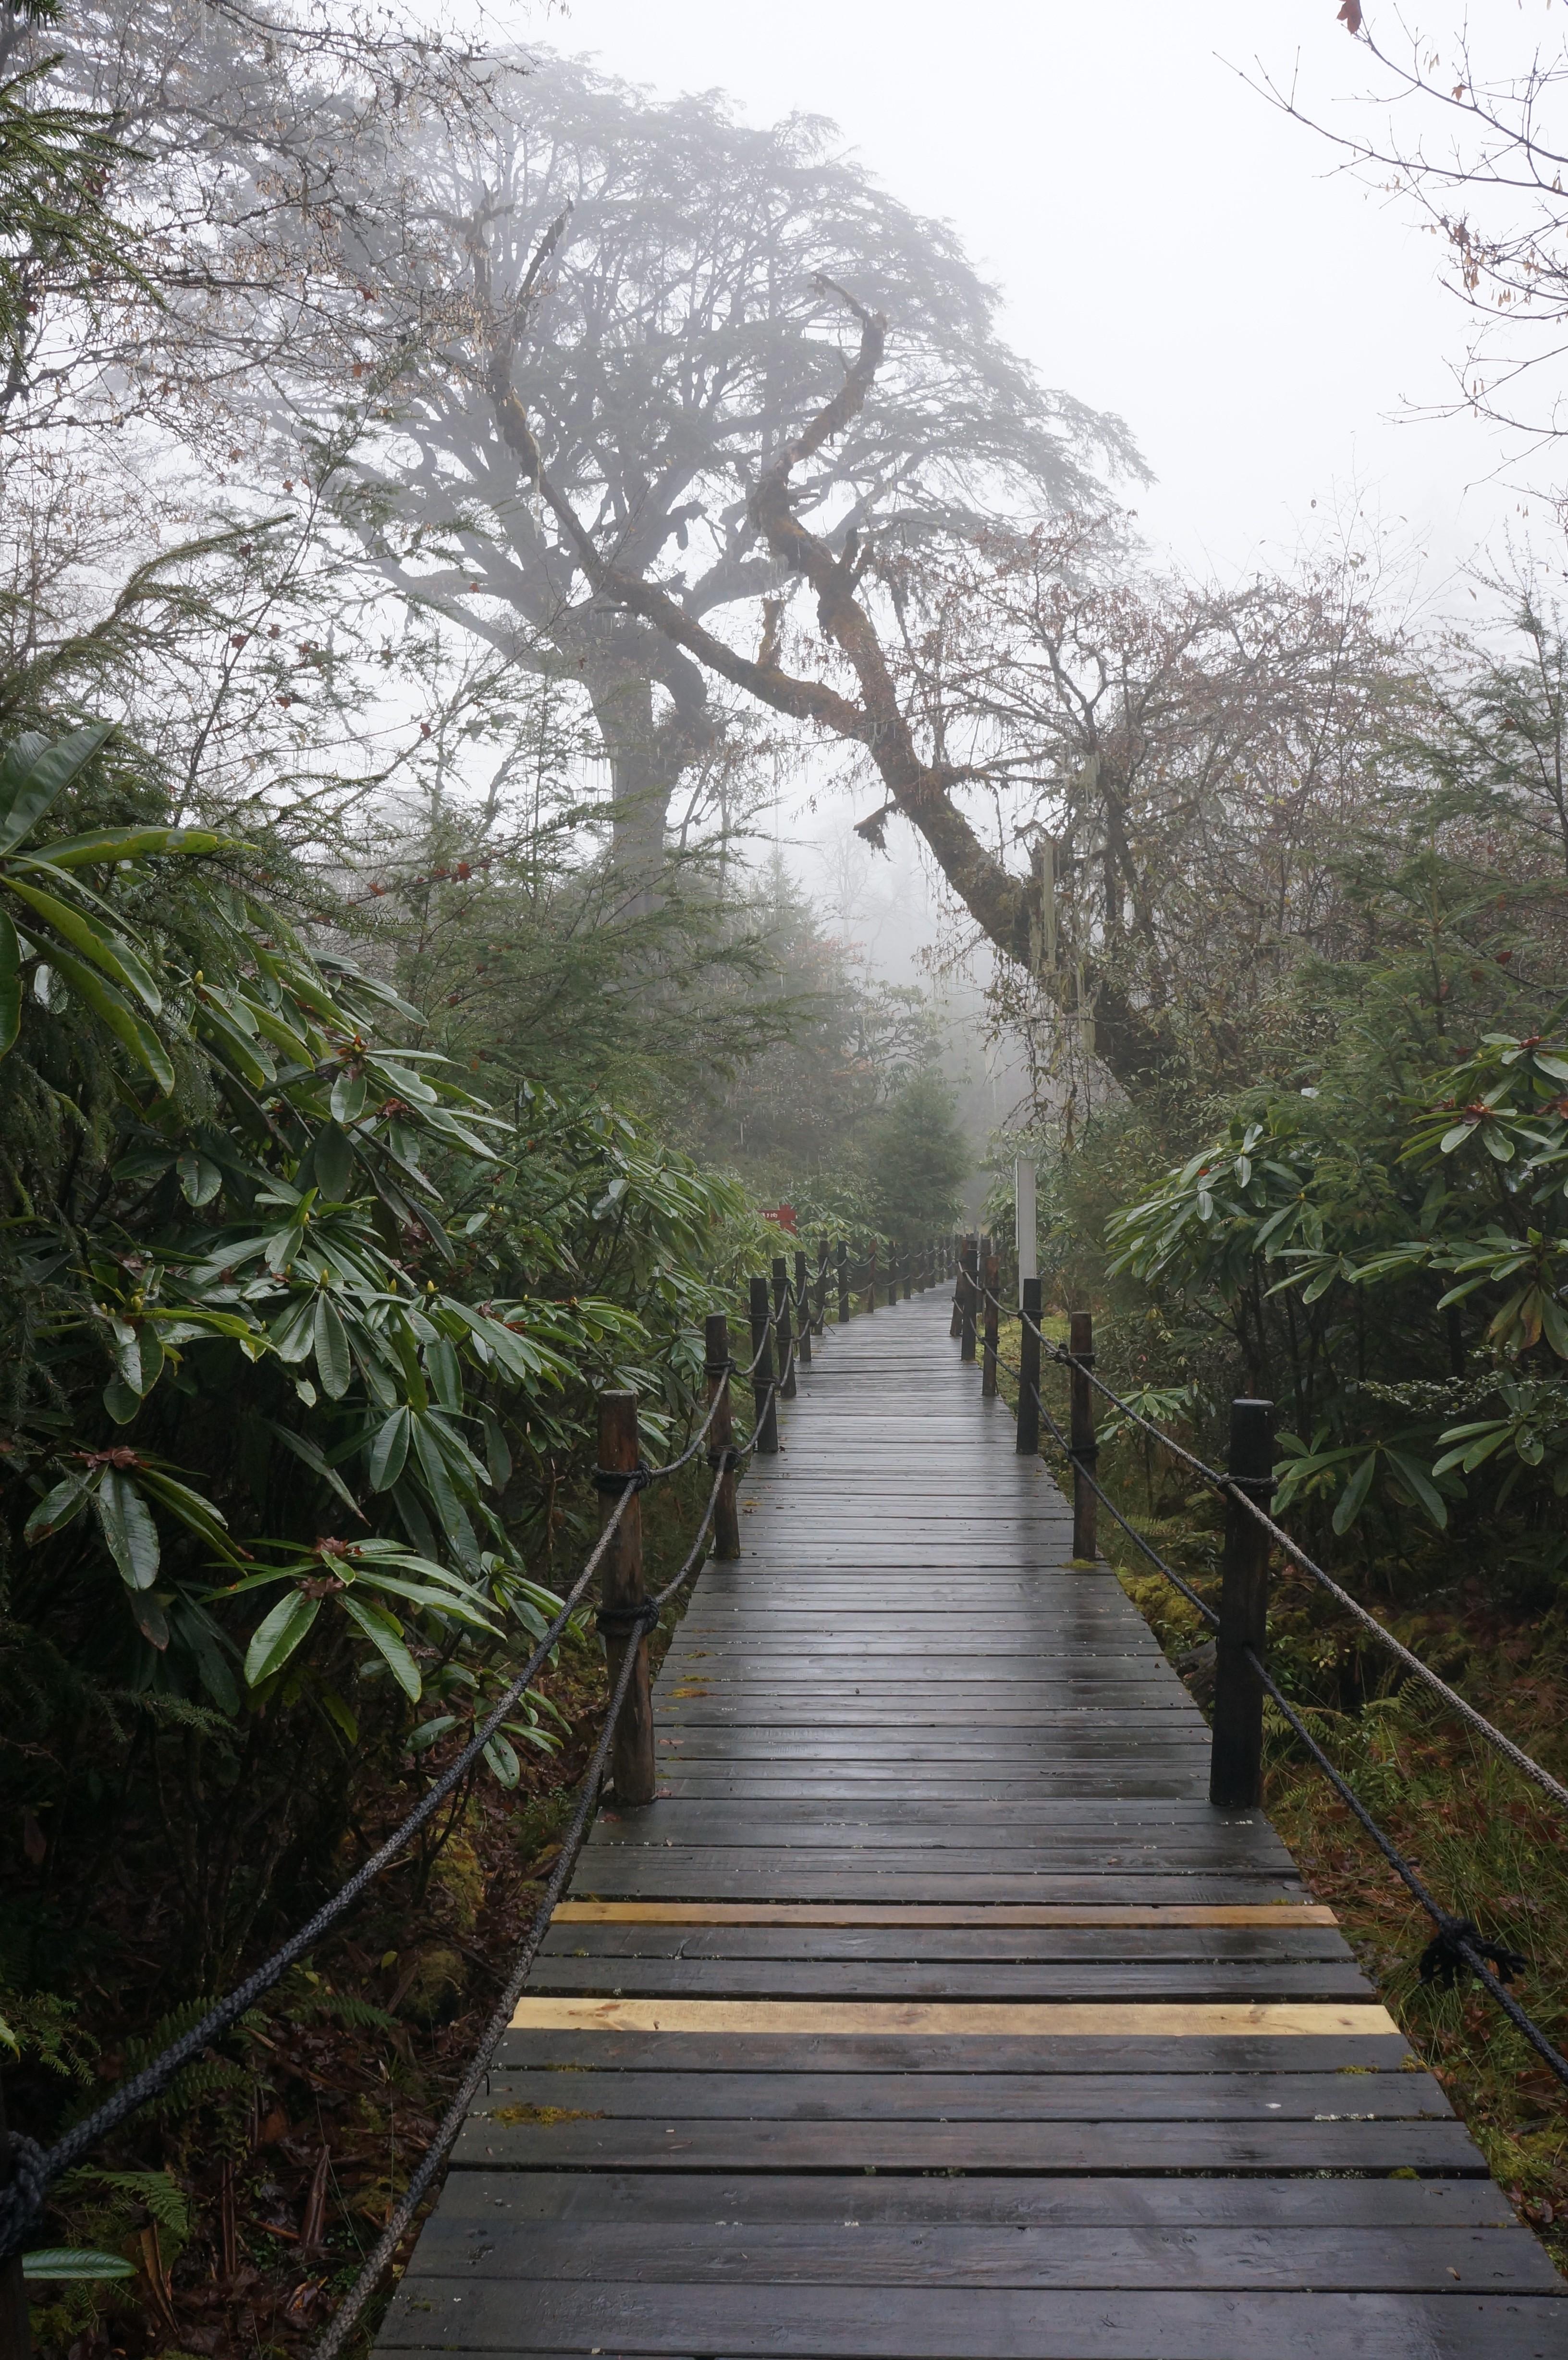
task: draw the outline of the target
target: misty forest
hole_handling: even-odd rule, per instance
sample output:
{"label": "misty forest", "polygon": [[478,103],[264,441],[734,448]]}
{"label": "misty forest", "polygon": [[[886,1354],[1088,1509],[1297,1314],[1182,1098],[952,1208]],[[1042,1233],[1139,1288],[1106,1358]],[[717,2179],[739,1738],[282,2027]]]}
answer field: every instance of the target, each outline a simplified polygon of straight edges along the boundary
{"label": "misty forest", "polygon": [[[1392,136],[1302,118],[1287,87],[1258,89],[1303,146],[1395,188],[1448,292],[1454,398],[1526,449],[1535,514],[1438,595],[1414,597],[1373,530],[1351,516],[1273,568],[1194,569],[1146,531],[1147,421],[1080,399],[1016,341],[961,228],[908,207],[823,114],[760,121],[723,94],[646,88],[540,8],[511,30],[272,0],[5,0],[0,51],[0,2122],[47,2145],[190,2027],[368,1856],[458,1756],[542,1638],[549,1663],[369,1898],[50,2192],[37,2243],[89,2259],[27,2280],[35,2349],[67,2360],[305,2353],[392,2214],[466,2064],[561,1851],[607,1702],[592,1605],[555,1622],[598,1526],[596,1396],[633,1388],[655,1459],[691,1445],[705,1404],[704,1319],[727,1306],[739,1359],[748,1287],[784,1247],[887,1269],[990,1235],[1015,1350],[1018,1269],[1036,1250],[1047,1338],[1092,1308],[1101,1375],[1163,1431],[1217,1463],[1233,1395],[1276,1404],[1275,1513],[1339,1583],[1558,1776],[1568,1773],[1568,632],[1560,510],[1565,60],[1464,64],[1374,49],[1403,104]],[[1529,1961],[1532,2015],[1568,2035],[1568,1875],[1555,1817],[1283,1559],[1269,1622],[1273,1674],[1358,1797]],[[1269,1808],[1520,2213],[1560,2256],[1568,2191],[1562,2090],[1471,1993],[1422,1983],[1408,1897],[1271,1713]],[[1102,1546],[1201,1705],[1213,1699],[1214,1643],[1127,1538],[1144,1535],[1200,1590],[1220,1572],[1224,1507],[1126,1415],[1101,1426]],[[649,1580],[686,1557],[708,1490],[702,1456],[645,1504]],[[878,957],[867,914],[890,877],[918,909],[909,956]],[[1367,44],[1361,9],[1319,2],[1315,39]],[[1018,1234],[1019,1168],[1037,1175],[1036,1237]]]}

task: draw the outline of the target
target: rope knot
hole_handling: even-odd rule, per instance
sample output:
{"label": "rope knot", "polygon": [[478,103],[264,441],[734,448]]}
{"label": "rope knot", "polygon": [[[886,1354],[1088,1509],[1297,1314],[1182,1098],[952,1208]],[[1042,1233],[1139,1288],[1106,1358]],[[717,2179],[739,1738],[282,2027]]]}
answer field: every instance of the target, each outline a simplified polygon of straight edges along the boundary
{"label": "rope knot", "polygon": [[1437,1932],[1421,1955],[1419,1978],[1422,1984],[1450,1989],[1474,1972],[1474,1959],[1466,1954],[1467,1950],[1488,1961],[1499,1983],[1508,1984],[1529,1969],[1524,1955],[1484,1936],[1471,1918],[1440,1918]]}
{"label": "rope knot", "polygon": [[657,1627],[660,1618],[660,1609],[656,1601],[646,1600],[637,1605],[601,1606],[596,1616],[596,1627],[603,1634],[634,1637]]}
{"label": "rope knot", "polygon": [[639,1458],[637,1467],[630,1470],[614,1470],[594,1467],[591,1471],[591,1480],[593,1489],[601,1494],[617,1496],[629,1489],[638,1492],[647,1488],[654,1479],[655,1472]]}
{"label": "rope knot", "polygon": [[744,1453],[734,1446],[716,1446],[709,1448],[705,1454],[707,1466],[714,1472],[735,1472],[740,1469]]}

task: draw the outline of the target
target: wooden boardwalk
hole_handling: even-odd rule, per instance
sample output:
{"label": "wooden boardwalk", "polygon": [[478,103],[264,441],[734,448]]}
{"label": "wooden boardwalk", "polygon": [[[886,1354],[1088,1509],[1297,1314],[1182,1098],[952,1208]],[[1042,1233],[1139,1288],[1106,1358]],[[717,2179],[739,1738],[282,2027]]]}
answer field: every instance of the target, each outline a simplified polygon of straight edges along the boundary
{"label": "wooden boardwalk", "polygon": [[1439,2087],[1416,2063],[1263,1816],[1209,1807],[1205,1724],[1111,1574],[1071,1568],[1071,1520],[1042,1464],[1016,1459],[1010,1422],[948,1338],[948,1298],[932,1293],[826,1337],[784,1420],[785,1452],[756,1466],[743,1491],[743,1561],[705,1569],[657,1687],[661,1798],[637,1813],[604,1810],[380,2337],[381,2353],[926,2360],[1558,2360],[1568,2353],[1564,2287],[1499,2193]]}

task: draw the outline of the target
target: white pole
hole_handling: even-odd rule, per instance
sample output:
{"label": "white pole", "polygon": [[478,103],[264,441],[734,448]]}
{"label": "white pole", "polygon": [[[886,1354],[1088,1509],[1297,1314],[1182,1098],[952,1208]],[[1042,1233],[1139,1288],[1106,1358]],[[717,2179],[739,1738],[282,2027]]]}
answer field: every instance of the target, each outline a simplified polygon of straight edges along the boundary
{"label": "white pole", "polygon": [[1036,1172],[1032,1159],[1020,1155],[1015,1161],[1016,1233],[1020,1308],[1022,1304],[1023,1280],[1038,1278]]}

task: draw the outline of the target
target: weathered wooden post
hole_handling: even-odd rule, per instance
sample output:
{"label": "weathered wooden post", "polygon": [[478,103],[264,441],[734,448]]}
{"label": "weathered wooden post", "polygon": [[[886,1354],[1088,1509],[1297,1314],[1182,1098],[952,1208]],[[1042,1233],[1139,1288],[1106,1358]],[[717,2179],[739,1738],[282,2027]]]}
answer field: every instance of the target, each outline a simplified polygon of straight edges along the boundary
{"label": "weathered wooden post", "polygon": [[997,1356],[999,1341],[999,1258],[992,1249],[983,1263],[984,1346],[982,1398],[996,1398],[997,1392]]}
{"label": "weathered wooden post", "polygon": [[887,1306],[895,1307],[898,1300],[900,1262],[902,1258],[898,1245],[890,1245],[888,1251]]}
{"label": "weathered wooden post", "polygon": [[750,1326],[755,1365],[752,1375],[753,1404],[758,1425],[756,1447],[758,1455],[777,1455],[779,1448],[777,1402],[768,1281],[759,1275],[750,1279]]}
{"label": "weathered wooden post", "polygon": [[901,1251],[902,1295],[905,1301],[910,1300],[913,1290],[912,1267],[915,1250],[906,1243]]}
{"label": "weathered wooden post", "polygon": [[807,1256],[804,1250],[797,1249],[794,1253],[794,1289],[796,1311],[799,1326],[798,1353],[800,1365],[809,1368],[811,1363],[811,1340],[812,1324],[807,1273]]}
{"label": "weathered wooden post", "polygon": [[841,1239],[836,1246],[836,1270],[838,1306],[838,1321],[841,1326],[850,1323],[851,1312],[846,1241]]}
{"label": "weathered wooden post", "polygon": [[786,1258],[779,1255],[772,1262],[776,1344],[779,1376],[779,1398],[788,1400],[796,1398],[798,1391],[794,1359],[791,1348],[792,1333],[789,1283]]}
{"label": "weathered wooden post", "polygon": [[824,1240],[820,1246],[815,1293],[815,1330],[818,1335],[825,1333],[826,1303],[829,1261],[829,1248]]}
{"label": "weathered wooden post", "polygon": [[741,1556],[736,1500],[736,1477],[733,1442],[733,1410],[730,1391],[731,1360],[726,1315],[719,1313],[707,1316],[705,1326],[705,1368],[708,1405],[717,1404],[708,1433],[707,1464],[716,1474],[722,1469],[714,1510],[714,1557],[721,1561],[733,1561]]}
{"label": "weathered wooden post", "polygon": [[979,1291],[978,1273],[978,1239],[972,1235],[965,1237],[961,1256],[957,1302],[961,1341],[961,1360],[971,1363],[975,1360],[976,1316]]}
{"label": "weathered wooden post", "polygon": [[[604,1640],[608,1679],[613,1693],[629,1648],[637,1658],[611,1741],[611,1774],[617,1804],[628,1808],[651,1803],[656,1789],[647,1625],[639,1618],[646,1602],[640,1495],[635,1492],[626,1505],[602,1562],[599,1626]],[[597,1486],[602,1497],[601,1528],[612,1519],[626,1487],[620,1479],[636,1474],[639,1459],[637,1398],[634,1392],[604,1392],[599,1397]]]}
{"label": "weathered wooden post", "polygon": [[962,1336],[965,1282],[962,1238],[955,1239],[956,1250],[953,1259],[954,1288],[950,1334],[954,1339]]}
{"label": "weathered wooden post", "polygon": [[1038,1456],[1040,1437],[1039,1388],[1041,1366],[1040,1342],[1038,1331],[1041,1314],[1041,1289],[1038,1276],[1022,1280],[1022,1323],[1020,1327],[1019,1368],[1019,1389],[1016,1447],[1018,1455]]}
{"label": "weathered wooden post", "polygon": [[[1227,1497],[1211,1751],[1210,1802],[1223,1808],[1256,1808],[1262,1800],[1263,1688],[1247,1655],[1247,1649],[1265,1661],[1269,1590],[1269,1535],[1237,1497]],[[1233,1490],[1269,1512],[1273,1499],[1273,1404],[1268,1401],[1238,1398],[1232,1403],[1228,1476]]]}
{"label": "weathered wooden post", "polygon": [[1091,1482],[1097,1459],[1094,1393],[1087,1371],[1094,1367],[1093,1317],[1087,1311],[1071,1314],[1069,1347],[1073,1364],[1070,1371],[1070,1453],[1073,1467],[1073,1558],[1092,1562],[1097,1559],[1097,1500]]}
{"label": "weathered wooden post", "polygon": [[877,1306],[876,1300],[878,1273],[877,1242],[874,1238],[870,1244],[865,1308],[867,1314],[873,1314]]}

